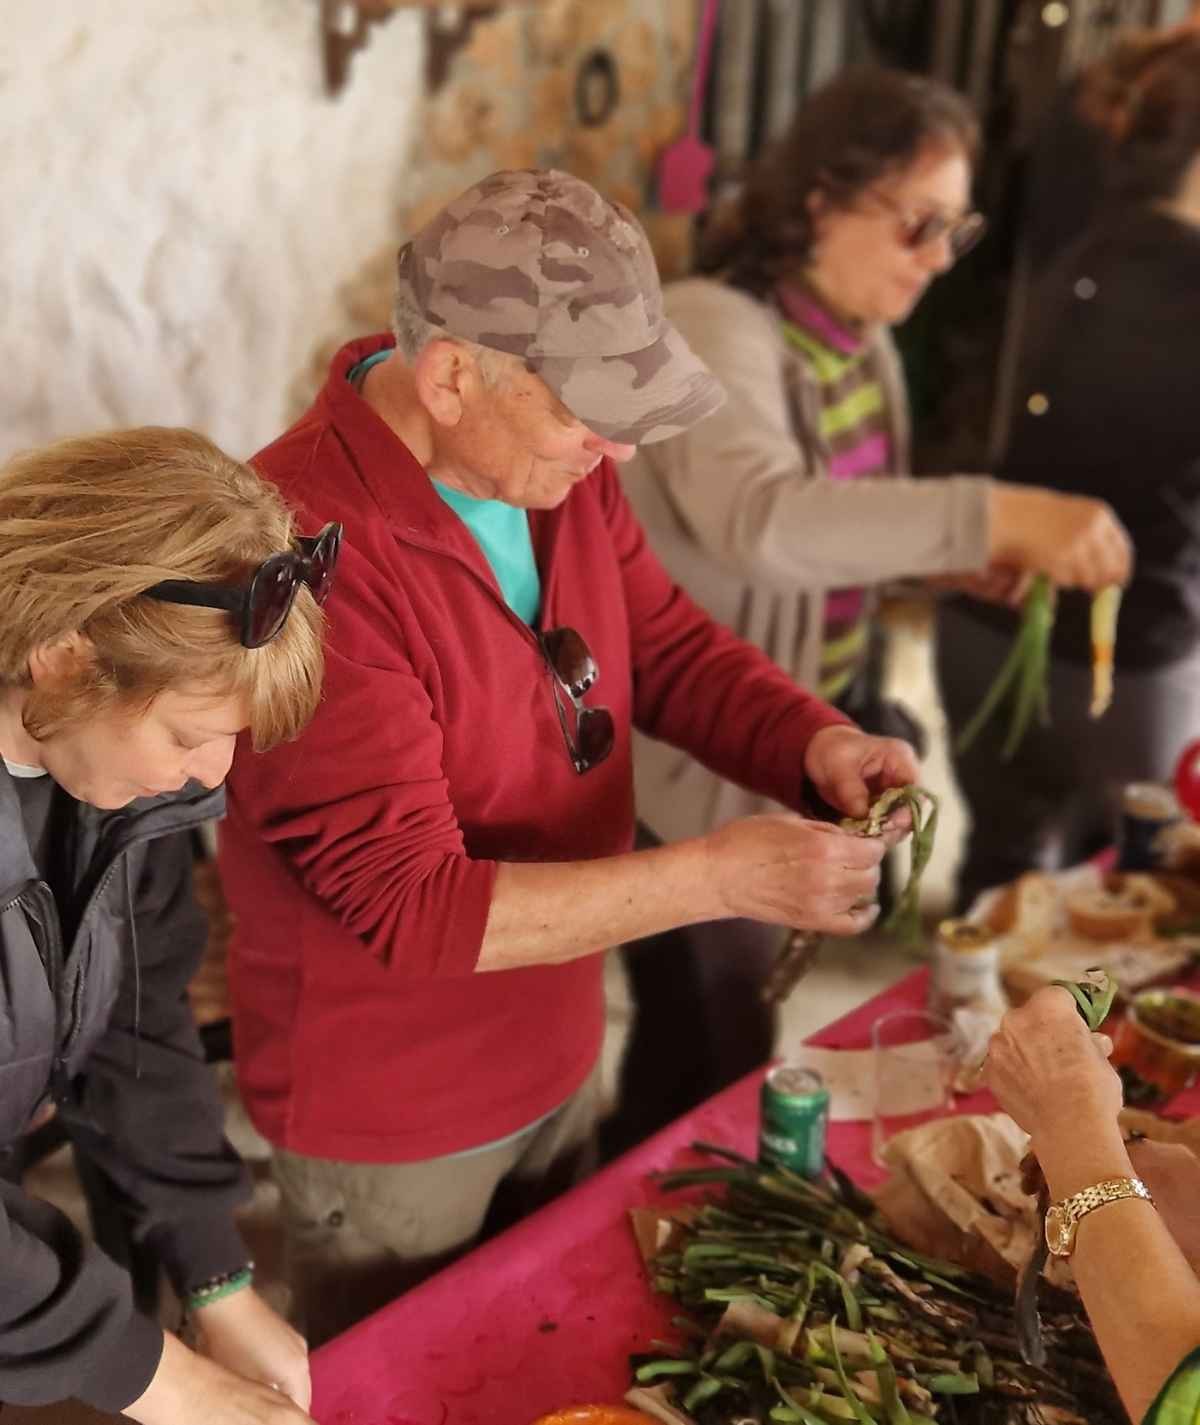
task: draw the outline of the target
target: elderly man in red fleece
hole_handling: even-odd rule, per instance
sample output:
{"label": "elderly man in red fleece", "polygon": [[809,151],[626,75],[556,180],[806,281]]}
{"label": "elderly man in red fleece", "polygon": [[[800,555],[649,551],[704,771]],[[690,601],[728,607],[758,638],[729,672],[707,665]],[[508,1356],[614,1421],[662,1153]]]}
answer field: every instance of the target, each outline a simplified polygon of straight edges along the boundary
{"label": "elderly man in red fleece", "polygon": [[[311,410],[255,461],[314,521],[342,521],[346,534],[330,621],[325,699],[305,737],[264,757],[236,759],[220,863],[236,926],[231,971],[239,1081],[253,1121],[275,1147],[297,1321],[318,1342],[398,1292],[476,1237],[500,1186],[525,1206],[574,1180],[588,1160],[595,1127],[595,1075],[604,1028],[603,951],[622,942],[688,923],[739,916],[847,936],[871,925],[883,846],[804,815],[815,799],[859,816],[876,793],[916,776],[908,745],[866,736],[699,609],[663,572],[623,498],[616,468],[640,443],[663,439],[706,417],[722,400],[720,387],[663,316],[658,276],[643,232],[629,213],[563,172],[529,171],[494,174],[451,203],[400,251],[394,333],[353,341],[339,353]],[[632,727],[687,749],[716,771],[795,810],[741,820],[685,843],[633,851]]]}

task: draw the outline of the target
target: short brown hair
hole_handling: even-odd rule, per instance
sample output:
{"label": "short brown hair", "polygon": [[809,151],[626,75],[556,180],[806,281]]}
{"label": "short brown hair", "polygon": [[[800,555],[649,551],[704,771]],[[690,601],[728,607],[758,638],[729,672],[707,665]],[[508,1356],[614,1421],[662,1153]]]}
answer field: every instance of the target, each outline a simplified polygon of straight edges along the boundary
{"label": "short brown hair", "polygon": [[[166,689],[197,685],[246,700],[253,743],[261,749],[299,734],[318,703],[323,668],[320,609],[302,587],[281,634],[260,649],[243,648],[234,620],[222,611],[174,605],[138,596],[162,578],[244,585],[260,562],[291,545],[294,519],[278,493],[248,466],[227,456],[206,438],[190,430],[144,427],[68,439],[13,457],[0,473],[0,685],[29,688],[22,715],[29,734],[40,741],[98,712],[116,708],[139,711]],[[32,688],[28,660],[33,649],[77,631],[87,637],[95,651],[95,661],[79,684],[61,693]]]}
{"label": "short brown hair", "polygon": [[1130,108],[1145,78],[1166,58],[1195,44],[1197,36],[1193,28],[1186,26],[1163,31],[1140,29],[1123,31],[1108,52],[1080,72],[1074,105],[1079,115],[1113,141],[1120,140],[1128,122]]}
{"label": "short brown hair", "polygon": [[847,207],[880,178],[908,167],[928,144],[945,143],[962,149],[973,163],[979,146],[979,126],[965,98],[935,80],[877,65],[849,67],[804,102],[785,135],[750,164],[737,202],[716,218],[701,248],[700,268],[707,271],[725,270],[732,284],[760,296],[807,258],[815,235],[809,199],[819,192],[834,207]]}
{"label": "short brown hair", "polygon": [[1144,202],[1168,199],[1175,196],[1192,163],[1200,156],[1200,35],[1189,30],[1175,37],[1172,43],[1159,46],[1132,79],[1115,129],[1116,149],[1110,188],[1112,198],[1119,202]]}

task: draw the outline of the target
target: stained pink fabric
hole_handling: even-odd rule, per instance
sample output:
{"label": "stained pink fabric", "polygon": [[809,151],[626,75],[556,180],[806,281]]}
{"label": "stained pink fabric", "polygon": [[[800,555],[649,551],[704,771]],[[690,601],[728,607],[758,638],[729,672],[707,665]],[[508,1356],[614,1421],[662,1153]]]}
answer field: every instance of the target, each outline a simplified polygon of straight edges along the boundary
{"label": "stained pink fabric", "polygon": [[[697,1161],[687,1148],[695,1140],[711,1141],[752,1155],[756,1147],[760,1069],[660,1132],[582,1185],[316,1352],[313,1359],[314,1415],[321,1425],[529,1425],[541,1415],[572,1404],[619,1402],[628,1384],[628,1353],[649,1348],[653,1339],[671,1338],[670,1303],[653,1295],[647,1283],[627,1218],[629,1208],[661,1200],[647,1175]],[[869,1044],[870,1026],[882,1012],[924,1005],[928,972],[919,970],[813,1037],[811,1042],[829,1047],[862,1048]],[[831,1125],[829,1155],[863,1187],[877,1186],[883,1174],[871,1163],[867,1123]],[[989,1094],[979,1093],[956,1101],[958,1113],[987,1112],[995,1106]],[[1193,1090],[1172,1103],[1172,1113],[1200,1112],[1200,1091]]]}

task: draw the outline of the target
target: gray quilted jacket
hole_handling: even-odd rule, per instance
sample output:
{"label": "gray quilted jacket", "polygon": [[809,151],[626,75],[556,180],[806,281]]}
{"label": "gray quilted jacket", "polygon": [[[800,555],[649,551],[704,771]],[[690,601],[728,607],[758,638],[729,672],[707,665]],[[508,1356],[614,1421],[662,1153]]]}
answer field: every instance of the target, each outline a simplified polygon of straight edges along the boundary
{"label": "gray quilted jacket", "polygon": [[[31,1121],[51,1100],[74,1145],[106,1178],[135,1238],[150,1245],[181,1292],[244,1263],[246,1257],[231,1211],[247,1190],[244,1170],[224,1135],[220,1101],[191,1019],[185,992],[205,943],[205,922],[191,895],[191,848],[187,830],[223,812],[224,793],[191,786],[172,796],[142,799],[115,813],[77,803],[56,825],[77,891],[67,918],[33,864],[12,779],[0,763],[0,1169]],[[61,1212],[0,1177],[0,1401],[35,1405],[75,1397],[114,1413],[141,1395],[157,1367],[163,1343],[159,1326],[135,1312],[128,1275],[82,1237]],[[78,927],[65,944],[63,919]]]}

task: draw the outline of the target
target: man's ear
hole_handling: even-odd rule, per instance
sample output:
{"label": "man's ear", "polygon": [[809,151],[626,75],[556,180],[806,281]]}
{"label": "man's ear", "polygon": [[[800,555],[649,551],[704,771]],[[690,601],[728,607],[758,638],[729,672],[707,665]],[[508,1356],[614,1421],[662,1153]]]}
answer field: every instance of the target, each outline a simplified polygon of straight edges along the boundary
{"label": "man's ear", "polygon": [[414,362],[413,371],[418,398],[432,419],[443,427],[454,428],[461,421],[465,405],[480,378],[474,358],[461,344],[449,339],[435,339],[426,344]]}
{"label": "man's ear", "polygon": [[33,686],[43,691],[55,691],[66,688],[80,681],[83,674],[95,664],[95,649],[92,641],[79,631],[72,631],[56,640],[36,646],[29,654],[29,671]]}

